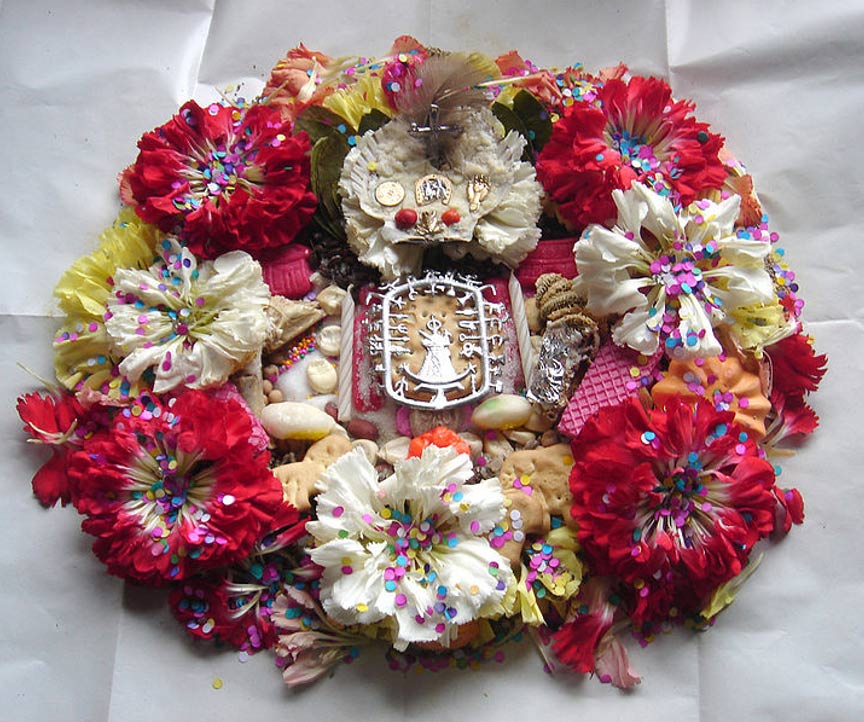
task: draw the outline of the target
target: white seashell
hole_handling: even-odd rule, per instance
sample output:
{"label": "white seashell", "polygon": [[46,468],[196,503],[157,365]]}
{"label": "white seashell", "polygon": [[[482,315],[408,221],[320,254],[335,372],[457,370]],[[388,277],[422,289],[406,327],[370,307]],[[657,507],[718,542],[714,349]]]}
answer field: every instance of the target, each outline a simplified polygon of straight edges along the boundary
{"label": "white seashell", "polygon": [[321,328],[317,334],[317,347],[320,352],[327,356],[335,357],[340,355],[341,339],[341,325],[328,325]]}
{"label": "white seashell", "polygon": [[316,440],[323,438],[333,431],[337,425],[334,419],[327,413],[308,404],[293,402],[282,402],[268,405],[261,413],[261,422],[268,434],[279,439]]}
{"label": "white seashell", "polygon": [[325,359],[314,359],[306,366],[306,375],[308,383],[315,392],[319,394],[327,394],[331,393],[336,389],[338,378],[336,370],[330,362]]}
{"label": "white seashell", "polygon": [[459,434],[460,438],[467,443],[470,449],[470,454],[472,459],[476,459],[482,453],[483,447],[483,440],[478,436],[469,432],[460,432]]}
{"label": "white seashell", "polygon": [[361,448],[371,464],[376,464],[378,459],[379,451],[378,445],[373,441],[366,439],[359,439],[352,441],[352,448]]}
{"label": "white seashell", "polygon": [[509,429],[521,427],[528,421],[532,412],[532,404],[526,398],[513,394],[502,394],[484,400],[480,405],[476,407],[472,415],[472,423],[481,429]]}
{"label": "white seashell", "polygon": [[399,463],[407,458],[408,450],[411,439],[408,437],[398,437],[386,443],[380,450],[379,455],[381,459],[392,465]]}

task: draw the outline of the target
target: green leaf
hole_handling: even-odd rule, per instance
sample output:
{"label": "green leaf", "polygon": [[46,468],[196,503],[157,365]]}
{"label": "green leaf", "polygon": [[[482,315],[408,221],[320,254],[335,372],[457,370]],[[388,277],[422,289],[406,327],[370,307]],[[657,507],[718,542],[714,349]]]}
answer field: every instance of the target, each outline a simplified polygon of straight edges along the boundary
{"label": "green leaf", "polygon": [[522,90],[513,99],[513,112],[520,117],[527,131],[527,138],[535,151],[539,152],[550,138],[552,130],[552,123],[547,110],[530,92]]}
{"label": "green leaf", "polygon": [[534,153],[533,148],[528,131],[521,117],[510,108],[503,104],[497,102],[492,105],[491,109],[493,113],[503,125],[506,133],[513,131],[517,131],[526,141],[526,145],[522,156],[522,160],[533,163],[533,157]]}
{"label": "green leaf", "polygon": [[513,130],[517,131],[527,139],[527,129],[519,116],[509,107],[501,103],[495,102],[491,108],[492,112],[505,128],[505,132],[509,132]]}
{"label": "green leaf", "polygon": [[361,118],[358,130],[358,135],[363,135],[370,130],[377,130],[390,121],[390,117],[378,109],[373,109]]}
{"label": "green leaf", "polygon": [[351,135],[356,135],[356,132],[351,125],[340,116],[321,106],[308,106],[295,121],[295,129],[306,131],[313,145],[323,138],[333,136],[346,138]]}
{"label": "green leaf", "polygon": [[341,203],[338,193],[338,185],[344,161],[349,149],[347,139],[340,133],[321,137],[313,146],[310,159],[310,186],[320,202],[316,214],[319,224],[328,232],[340,238],[344,237],[342,218]]}

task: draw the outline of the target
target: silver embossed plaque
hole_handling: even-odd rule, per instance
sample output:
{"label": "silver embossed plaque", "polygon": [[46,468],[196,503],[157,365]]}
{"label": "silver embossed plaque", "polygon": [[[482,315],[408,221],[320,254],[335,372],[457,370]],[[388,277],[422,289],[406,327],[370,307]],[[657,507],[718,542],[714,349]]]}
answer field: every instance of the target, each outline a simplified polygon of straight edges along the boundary
{"label": "silver embossed plaque", "polygon": [[370,352],[379,360],[375,370],[381,374],[384,392],[394,401],[414,408],[438,410],[476,401],[493,389],[500,390],[497,379],[503,362],[503,337],[501,331],[506,313],[504,304],[488,302],[482,293],[491,286],[482,286],[474,278],[430,272],[425,277],[401,279],[383,288],[378,297],[376,319],[370,327]]}

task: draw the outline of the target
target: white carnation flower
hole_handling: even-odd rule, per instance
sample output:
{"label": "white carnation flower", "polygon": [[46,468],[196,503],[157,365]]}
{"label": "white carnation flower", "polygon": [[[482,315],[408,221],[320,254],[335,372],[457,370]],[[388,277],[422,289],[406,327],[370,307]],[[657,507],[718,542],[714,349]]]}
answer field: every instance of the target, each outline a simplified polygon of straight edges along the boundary
{"label": "white carnation flower", "polygon": [[224,383],[229,375],[245,364],[262,347],[266,332],[265,308],[271,296],[263,281],[260,265],[244,252],[236,251],[225,254],[212,261],[198,262],[192,253],[172,238],[162,242],[161,259],[145,270],[119,269],[114,276],[114,294],[109,298],[106,326],[114,350],[124,356],[119,370],[134,382],[149,368],[155,368],[154,392],[161,393],[181,385],[198,388]]}
{"label": "white carnation flower", "polygon": [[624,314],[613,328],[613,340],[647,355],[655,354],[661,341],[673,357],[714,356],[723,351],[713,329],[724,322],[735,328],[734,309],[776,301],[772,281],[764,265],[770,249],[769,243],[735,236],[734,226],[741,199],[735,195],[719,203],[699,199],[677,214],[671,202],[643,185],[634,183],[629,191],[612,191],[619,215],[613,229],[594,224],[588,227],[574,249],[579,274],[574,283],[576,290],[586,296],[588,310],[596,314]]}
{"label": "white carnation flower", "polygon": [[497,478],[466,485],[473,472],[470,456],[430,445],[419,458],[407,459],[396,467],[395,473],[380,483],[376,471],[360,449],[343,456],[327,469],[319,484],[322,492],[317,498],[317,520],[306,525],[316,542],[310,558],[324,568],[321,586],[321,600],[326,613],[341,624],[372,624],[389,618],[395,622],[395,647],[403,651],[412,642],[436,642],[447,646],[461,624],[501,611],[500,603],[514,579],[508,562],[484,538],[504,516],[504,496]]}

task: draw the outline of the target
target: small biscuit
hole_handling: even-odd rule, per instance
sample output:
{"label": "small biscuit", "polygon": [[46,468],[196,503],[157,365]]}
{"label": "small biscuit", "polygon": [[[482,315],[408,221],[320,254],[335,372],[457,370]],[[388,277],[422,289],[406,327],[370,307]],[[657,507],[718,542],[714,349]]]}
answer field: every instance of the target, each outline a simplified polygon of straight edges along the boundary
{"label": "small biscuit", "polygon": [[283,485],[283,498],[302,513],[311,510],[310,496],[315,494],[315,484],[330,464],[353,448],[346,436],[333,434],[318,441],[310,447],[302,461],[282,465],[274,468],[273,473]]}
{"label": "small biscuit", "polygon": [[[574,462],[569,444],[561,443],[552,446],[514,452],[505,459],[498,476],[501,482],[505,498],[510,501],[508,514],[518,510],[522,525],[521,530],[524,535],[547,534],[551,529],[551,516],[561,517],[566,525],[573,526],[574,522],[570,513],[573,500],[569,485],[569,476]],[[514,567],[518,567],[525,539],[521,541],[510,540],[499,551]]]}

